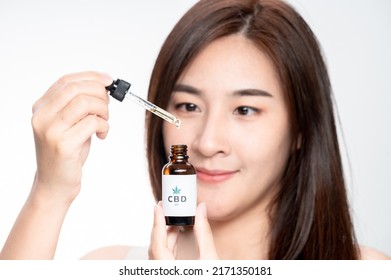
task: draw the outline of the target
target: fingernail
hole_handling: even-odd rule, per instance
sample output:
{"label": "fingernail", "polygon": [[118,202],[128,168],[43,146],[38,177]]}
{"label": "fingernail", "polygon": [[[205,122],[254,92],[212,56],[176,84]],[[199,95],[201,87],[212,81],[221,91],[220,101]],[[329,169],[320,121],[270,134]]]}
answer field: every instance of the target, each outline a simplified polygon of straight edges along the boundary
{"label": "fingernail", "polygon": [[101,73],[102,76],[104,80],[104,83],[107,85],[109,85],[113,83],[113,78],[107,73]]}
{"label": "fingernail", "polygon": [[162,203],[160,200],[158,203],[154,205],[154,212],[155,216],[159,211],[162,211]]}

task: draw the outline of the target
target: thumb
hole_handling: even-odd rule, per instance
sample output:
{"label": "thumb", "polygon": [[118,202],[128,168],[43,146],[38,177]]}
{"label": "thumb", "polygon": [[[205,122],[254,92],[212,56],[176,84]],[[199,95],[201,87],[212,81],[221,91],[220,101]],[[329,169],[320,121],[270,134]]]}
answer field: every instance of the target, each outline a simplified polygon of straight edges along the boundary
{"label": "thumb", "polygon": [[194,229],[195,238],[197,242],[199,258],[202,259],[219,259],[219,257],[215,245],[212,231],[209,224],[207,217],[207,208],[205,203],[200,203],[197,208]]}

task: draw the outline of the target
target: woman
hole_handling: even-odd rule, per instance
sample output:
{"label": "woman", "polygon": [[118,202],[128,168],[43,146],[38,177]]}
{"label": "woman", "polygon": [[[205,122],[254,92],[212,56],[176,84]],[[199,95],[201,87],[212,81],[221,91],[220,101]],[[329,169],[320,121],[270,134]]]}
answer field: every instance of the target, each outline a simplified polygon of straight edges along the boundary
{"label": "woman", "polygon": [[[195,228],[166,228],[160,203],[156,205],[149,254],[151,259],[338,259],[387,258],[380,253],[367,249],[360,249],[356,241],[348,205],[336,132],[330,84],[327,71],[316,39],[304,20],[289,6],[281,1],[247,0],[199,1],[175,26],[162,48],[152,74],[148,98],[152,102],[178,116],[182,122],[180,130],[147,113],[147,155],[153,192],[156,200],[161,200],[161,169],[166,162],[170,144],[188,144],[190,160],[197,170],[198,205]],[[94,132],[102,139],[108,133],[107,94],[105,88],[113,79],[99,73],[88,72],[68,75],[56,82],[34,106],[33,125],[36,145],[38,166],[33,188],[2,252],[1,258],[53,258],[63,218],[80,189],[81,170],[89,150],[91,136]],[[85,258],[133,258],[146,257],[146,250],[137,248],[109,247],[92,252]]]}
{"label": "woman", "polygon": [[[161,196],[158,172],[165,162],[169,144],[176,142],[188,143],[190,147],[190,158],[197,168],[199,199],[208,205],[208,214],[214,235],[232,232],[239,233],[226,241],[246,239],[244,232],[258,235],[251,248],[260,247],[254,258],[289,259],[354,259],[359,258],[347,201],[333,113],[331,90],[326,67],[323,61],[316,39],[303,19],[288,6],[280,1],[202,1],[178,23],[163,47],[152,76],[149,99],[160,106],[166,107],[181,118],[185,132],[173,129],[155,118],[151,118],[147,121],[150,174],[155,196],[159,200]],[[240,249],[236,249],[228,258],[235,258]],[[160,154],[160,161],[155,160]]]}

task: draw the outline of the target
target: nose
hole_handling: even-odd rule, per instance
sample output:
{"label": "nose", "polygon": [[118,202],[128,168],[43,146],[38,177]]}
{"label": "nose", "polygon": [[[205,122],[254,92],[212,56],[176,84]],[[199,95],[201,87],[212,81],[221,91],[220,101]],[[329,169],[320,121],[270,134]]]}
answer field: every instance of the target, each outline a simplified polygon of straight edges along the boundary
{"label": "nose", "polygon": [[230,131],[228,118],[223,114],[216,112],[210,112],[205,115],[201,123],[193,143],[192,148],[197,152],[201,154],[205,157],[212,157],[217,155],[224,156],[228,155],[231,150],[229,132]]}

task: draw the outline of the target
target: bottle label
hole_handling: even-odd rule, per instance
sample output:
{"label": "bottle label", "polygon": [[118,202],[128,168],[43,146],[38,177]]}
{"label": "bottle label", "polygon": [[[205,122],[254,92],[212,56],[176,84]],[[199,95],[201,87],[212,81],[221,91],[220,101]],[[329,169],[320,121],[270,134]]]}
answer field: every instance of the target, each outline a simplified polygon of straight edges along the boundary
{"label": "bottle label", "polygon": [[165,216],[180,217],[195,216],[196,209],[197,203],[197,193],[196,174],[190,175],[162,175],[162,198],[163,208]]}

